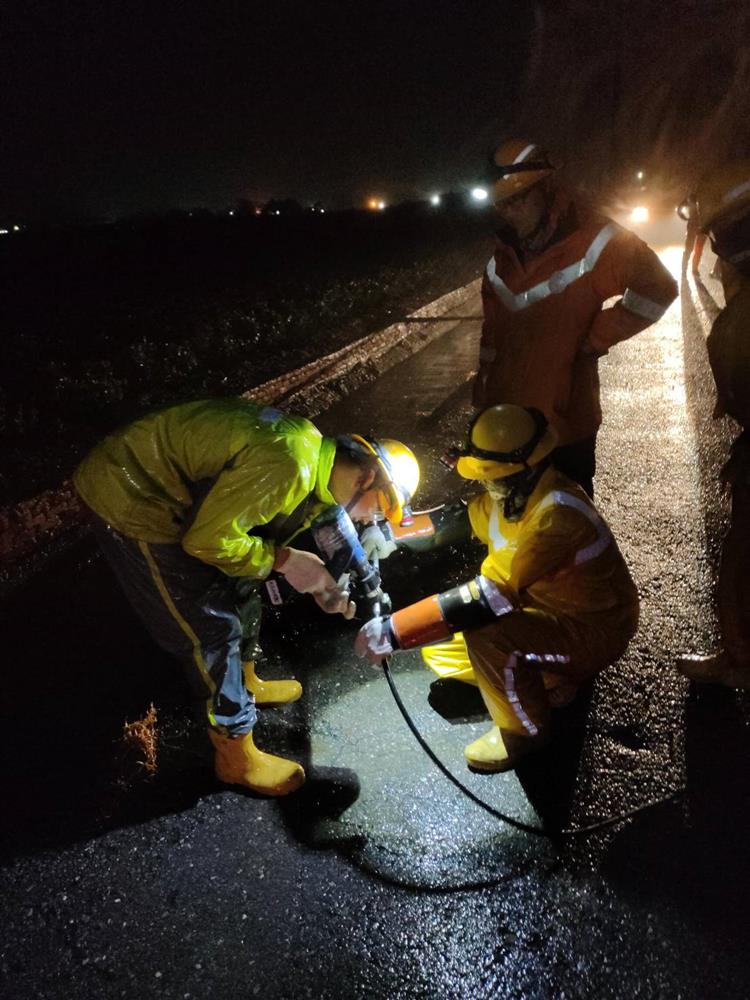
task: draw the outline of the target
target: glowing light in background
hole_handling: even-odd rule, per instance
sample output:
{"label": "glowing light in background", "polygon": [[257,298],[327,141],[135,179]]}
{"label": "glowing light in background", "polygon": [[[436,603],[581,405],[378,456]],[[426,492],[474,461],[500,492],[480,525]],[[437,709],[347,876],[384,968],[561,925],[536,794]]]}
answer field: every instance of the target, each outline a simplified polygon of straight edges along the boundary
{"label": "glowing light in background", "polygon": [[649,209],[644,206],[637,206],[632,209],[630,216],[631,222],[636,224],[649,222]]}
{"label": "glowing light in background", "polygon": [[433,194],[430,198],[430,205],[437,206],[441,204],[441,196],[438,194]]}
{"label": "glowing light in background", "polygon": [[474,200],[478,202],[482,202],[486,201],[488,197],[488,193],[486,189],[481,187],[474,187],[471,192],[471,196]]}
{"label": "glowing light in background", "polygon": [[[670,245],[659,251],[659,256],[662,262],[676,280],[680,281],[684,248],[681,246]],[[678,298],[675,302],[679,302]],[[670,307],[674,307],[675,303]]]}

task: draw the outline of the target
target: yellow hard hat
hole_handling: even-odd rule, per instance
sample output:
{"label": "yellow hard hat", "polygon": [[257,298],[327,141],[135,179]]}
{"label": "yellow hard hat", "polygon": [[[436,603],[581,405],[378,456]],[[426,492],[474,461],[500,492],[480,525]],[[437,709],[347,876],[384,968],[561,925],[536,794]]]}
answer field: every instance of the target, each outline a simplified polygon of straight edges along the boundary
{"label": "yellow hard hat", "polygon": [[413,452],[405,444],[393,439],[379,439],[353,434],[348,438],[363,451],[375,457],[379,475],[374,486],[378,490],[380,505],[387,519],[395,525],[400,524],[404,516],[404,508],[409,505],[418,487],[420,476],[419,464]]}
{"label": "yellow hard hat", "polygon": [[476,415],[470,426],[467,446],[457,464],[457,471],[465,478],[475,480],[493,480],[507,477],[537,464],[552,452],[557,443],[557,435],[549,425],[543,413],[537,409],[508,404],[490,406]]}
{"label": "yellow hard hat", "polygon": [[699,228],[704,231],[715,230],[733,222],[750,211],[750,160],[743,160],[721,167],[703,177],[696,190],[696,197]]}
{"label": "yellow hard hat", "polygon": [[494,153],[492,159],[492,174],[494,182],[494,199],[496,203],[513,196],[527,189],[555,171],[546,152],[542,147],[524,140],[507,140]]}

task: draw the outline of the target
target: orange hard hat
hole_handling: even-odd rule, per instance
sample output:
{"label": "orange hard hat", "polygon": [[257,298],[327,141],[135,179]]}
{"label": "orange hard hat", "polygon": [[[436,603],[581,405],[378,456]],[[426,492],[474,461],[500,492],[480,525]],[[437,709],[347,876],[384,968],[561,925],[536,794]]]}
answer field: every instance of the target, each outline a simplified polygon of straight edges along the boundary
{"label": "orange hard hat", "polygon": [[515,139],[504,142],[492,155],[492,172],[494,183],[494,202],[500,202],[525,190],[553,173],[554,169],[545,150],[538,145],[524,140]]}

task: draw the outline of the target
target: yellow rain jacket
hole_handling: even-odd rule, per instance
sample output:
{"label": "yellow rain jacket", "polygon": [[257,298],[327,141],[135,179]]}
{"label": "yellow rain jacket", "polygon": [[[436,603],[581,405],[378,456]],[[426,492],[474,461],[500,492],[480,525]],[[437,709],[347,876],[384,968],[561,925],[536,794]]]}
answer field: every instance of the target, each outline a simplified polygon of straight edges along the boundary
{"label": "yellow rain jacket", "polygon": [[[513,651],[566,654],[573,662],[559,671],[578,683],[620,657],[638,627],[639,598],[626,564],[609,529],[584,492],[568,478],[551,467],[542,475],[519,521],[509,521],[503,516],[502,507],[486,492],[470,500],[468,511],[473,532],[489,549],[481,567],[482,574],[496,582],[518,610],[498,618],[495,622],[466,636],[458,631],[450,641],[422,648],[422,655],[426,665],[440,676],[472,683],[477,681],[466,644],[489,646],[490,659],[497,669],[485,686],[485,693],[497,710],[499,694],[505,683],[501,667]],[[543,713],[544,700],[537,691],[527,706],[529,713]],[[545,677],[545,686],[553,686],[558,681]],[[497,718],[513,716],[498,709]]]}
{"label": "yellow rain jacket", "polygon": [[503,517],[502,507],[486,492],[469,502],[469,516],[474,534],[488,546],[488,553],[482,564],[481,573],[496,582],[516,605],[525,609],[533,608],[581,623],[601,624],[609,631],[617,631],[618,621],[626,633],[623,637],[624,645],[634,632],[638,606],[637,592],[624,560],[608,527],[584,492],[563,474],[551,467],[542,475],[519,521],[509,521]]}
{"label": "yellow rain jacket", "polygon": [[230,576],[266,577],[272,569],[277,543],[284,543],[310,522],[323,507],[336,503],[328,488],[336,448],[335,439],[324,437],[309,420],[284,414],[272,408],[235,398],[207,400],[179,405],[146,416],[107,437],[81,462],[73,477],[77,491],[90,508],[122,535],[150,543],[180,543],[187,554],[213,565]]}

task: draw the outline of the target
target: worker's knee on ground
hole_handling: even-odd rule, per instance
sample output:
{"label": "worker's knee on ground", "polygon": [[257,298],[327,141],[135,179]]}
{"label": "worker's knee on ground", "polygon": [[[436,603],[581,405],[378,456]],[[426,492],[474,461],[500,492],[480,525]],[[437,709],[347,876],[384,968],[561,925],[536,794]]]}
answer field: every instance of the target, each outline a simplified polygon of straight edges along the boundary
{"label": "worker's knee on ground", "polygon": [[421,652],[425,665],[441,678],[446,678],[476,685],[476,680],[463,634],[458,632],[449,641],[422,648]]}

